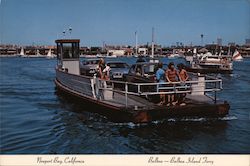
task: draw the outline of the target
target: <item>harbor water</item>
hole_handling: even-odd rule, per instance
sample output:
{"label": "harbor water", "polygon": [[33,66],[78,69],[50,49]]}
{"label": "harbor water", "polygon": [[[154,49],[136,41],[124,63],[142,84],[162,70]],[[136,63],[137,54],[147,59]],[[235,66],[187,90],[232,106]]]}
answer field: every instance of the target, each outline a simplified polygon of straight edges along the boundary
{"label": "harbor water", "polygon": [[[0,148],[1,154],[89,154],[112,154],[123,153],[127,154],[148,153],[165,153],[163,154],[175,153],[250,153],[250,59],[245,58],[244,61],[234,62],[234,70],[232,75],[217,75],[223,79],[223,91],[219,92],[218,97],[229,102],[230,106],[230,114],[224,118],[209,119],[203,118],[177,119],[168,119],[161,121],[156,121],[149,124],[138,125],[131,123],[114,123],[99,114],[88,112],[92,109],[67,99],[63,96],[56,93],[54,82],[56,59],[34,58],[0,58]],[[119,58],[130,64],[135,62],[136,58]],[[161,59],[166,63],[170,61],[178,63],[183,60],[177,59],[172,60],[166,59]],[[119,60],[118,57],[112,60]]]}

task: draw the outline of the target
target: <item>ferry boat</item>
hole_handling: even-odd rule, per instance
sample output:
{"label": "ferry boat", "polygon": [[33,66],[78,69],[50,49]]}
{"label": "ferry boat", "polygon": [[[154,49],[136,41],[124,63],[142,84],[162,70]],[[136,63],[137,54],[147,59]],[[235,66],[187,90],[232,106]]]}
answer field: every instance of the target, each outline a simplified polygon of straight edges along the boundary
{"label": "ferry boat", "polygon": [[[222,80],[203,76],[204,75],[197,75],[197,77],[191,81],[187,81],[184,85],[179,82],[171,83],[171,87],[168,83],[146,83],[142,82],[138,83],[127,82],[111,80],[104,80],[96,77],[96,75],[92,76],[82,75],[80,73],[79,48],[80,39],[60,39],[55,41],[57,45],[57,60],[55,84],[58,92],[62,92],[63,95],[69,96],[79,101],[87,107],[91,107],[91,111],[96,112],[107,117],[110,121],[117,122],[147,123],[157,120],[163,120],[169,118],[201,117],[222,117],[228,115],[230,106],[226,101],[221,101],[217,99],[217,95],[218,91],[222,90]],[[147,96],[154,95],[164,94],[168,95],[173,94],[182,94],[187,93],[185,106],[171,106],[159,105],[147,99]],[[116,88],[115,83],[124,86],[121,88]],[[130,89],[131,86],[136,87],[136,91]],[[156,88],[146,88],[149,86],[153,86]],[[165,84],[167,86],[161,86]]]}

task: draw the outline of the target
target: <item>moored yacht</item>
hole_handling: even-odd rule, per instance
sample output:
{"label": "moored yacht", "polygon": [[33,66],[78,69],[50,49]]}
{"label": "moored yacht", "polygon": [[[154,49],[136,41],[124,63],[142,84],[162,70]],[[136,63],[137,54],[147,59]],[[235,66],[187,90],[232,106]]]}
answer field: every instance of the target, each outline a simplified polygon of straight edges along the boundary
{"label": "moored yacht", "polygon": [[[208,52],[204,54],[196,54],[192,57],[189,57],[189,60],[190,66],[187,66],[187,70],[191,72],[195,72],[207,74],[208,73],[232,73],[233,69],[233,65],[232,60],[230,56],[218,55],[213,55],[209,52]],[[187,57],[186,58],[187,60]]]}
{"label": "moored yacht", "polygon": [[184,56],[177,53],[172,53],[174,54],[171,54],[167,57],[171,59],[174,58],[183,58]]}

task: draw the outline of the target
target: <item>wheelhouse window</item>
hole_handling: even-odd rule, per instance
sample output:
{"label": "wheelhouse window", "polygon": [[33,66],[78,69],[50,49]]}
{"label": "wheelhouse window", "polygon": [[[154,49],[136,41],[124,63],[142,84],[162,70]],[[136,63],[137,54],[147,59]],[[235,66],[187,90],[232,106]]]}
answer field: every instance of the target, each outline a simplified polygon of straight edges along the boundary
{"label": "wheelhouse window", "polygon": [[73,57],[72,54],[72,44],[70,43],[63,43],[63,48],[62,46],[63,50],[63,59],[71,59]]}
{"label": "wheelhouse window", "polygon": [[144,74],[151,74],[149,75],[155,74],[155,73],[157,69],[157,65],[153,64],[149,64],[151,65],[145,65],[144,68]]}
{"label": "wheelhouse window", "polygon": [[58,50],[59,48],[58,56],[61,57],[62,55],[62,59],[78,59],[79,57],[79,43],[72,42],[74,43],[62,43],[58,44]]}

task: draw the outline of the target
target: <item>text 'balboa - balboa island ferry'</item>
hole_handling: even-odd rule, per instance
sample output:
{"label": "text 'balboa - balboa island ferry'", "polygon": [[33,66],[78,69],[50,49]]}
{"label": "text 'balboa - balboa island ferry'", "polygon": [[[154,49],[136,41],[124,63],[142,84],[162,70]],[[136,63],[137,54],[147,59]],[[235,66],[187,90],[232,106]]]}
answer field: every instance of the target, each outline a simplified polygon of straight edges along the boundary
{"label": "text 'balboa - balboa island ferry'", "polygon": [[[80,39],[61,39],[55,41],[57,45],[57,57],[56,76],[55,83],[58,90],[62,91],[66,95],[77,99],[95,112],[97,112],[107,117],[112,121],[117,122],[127,122],[142,123],[171,118],[196,117],[222,117],[227,115],[229,111],[229,104],[225,101],[221,101],[217,99],[217,92],[222,90],[222,80],[198,74],[194,75],[191,81],[186,81],[184,85],[179,82],[172,82],[170,87],[169,82],[163,83],[154,82],[150,83],[142,82],[138,83],[123,81],[106,80],[95,77],[96,75],[92,76],[80,75],[80,68],[79,47]],[[186,93],[186,105],[182,106],[178,105],[172,106],[159,105],[152,100],[153,97],[159,97],[160,94],[173,95],[183,94]]]}

